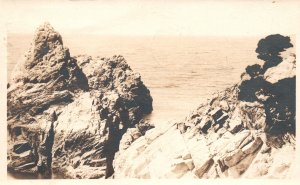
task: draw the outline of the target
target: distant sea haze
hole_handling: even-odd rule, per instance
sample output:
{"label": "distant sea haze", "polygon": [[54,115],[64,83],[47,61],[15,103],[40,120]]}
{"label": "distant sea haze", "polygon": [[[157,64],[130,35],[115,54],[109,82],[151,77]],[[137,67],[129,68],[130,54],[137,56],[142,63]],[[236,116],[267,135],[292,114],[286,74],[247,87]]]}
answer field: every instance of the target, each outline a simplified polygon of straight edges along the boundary
{"label": "distant sea haze", "polygon": [[[83,35],[63,35],[64,45],[70,49],[71,56],[82,54],[105,57],[110,57],[114,55],[123,55],[133,70],[141,74],[142,79],[146,86],[150,89],[153,100],[153,112],[148,118],[155,124],[160,124],[163,122],[171,120],[182,120],[190,111],[194,109],[203,101],[210,97],[212,93],[222,90],[233,85],[239,81],[241,73],[244,71],[246,66],[260,62],[256,56],[255,50],[260,37],[171,37],[161,36],[143,37],[107,36]],[[10,34],[8,37],[8,78],[13,72],[14,66],[29,48],[33,35],[20,35]]]}

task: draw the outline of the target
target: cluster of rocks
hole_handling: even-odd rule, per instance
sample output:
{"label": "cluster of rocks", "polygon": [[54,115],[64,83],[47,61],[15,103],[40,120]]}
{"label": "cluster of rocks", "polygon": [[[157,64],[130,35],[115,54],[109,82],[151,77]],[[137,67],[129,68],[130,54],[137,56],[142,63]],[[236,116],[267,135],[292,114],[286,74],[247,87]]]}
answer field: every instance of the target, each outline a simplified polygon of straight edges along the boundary
{"label": "cluster of rocks", "polygon": [[47,178],[54,174],[61,174],[60,177],[73,178],[194,178],[256,177],[282,178],[292,176],[295,168],[295,99],[296,59],[290,38],[279,35],[271,35],[261,40],[256,50],[259,59],[263,59],[265,64],[248,66],[239,83],[221,92],[214,94],[211,99],[201,105],[181,122],[172,122],[153,126],[143,120],[144,116],[152,111],[152,99],[149,91],[143,83],[139,74],[133,72],[122,56],[114,56],[110,58],[83,55],[71,57],[68,49],[63,44],[61,36],[46,22],[37,29],[32,45],[26,56],[16,67],[8,87],[7,101],[8,137],[8,170],[14,172],[42,174]]}
{"label": "cluster of rocks", "polygon": [[[207,102],[202,104],[183,121],[178,123],[170,123],[162,127],[157,127],[146,132],[144,136],[137,138],[129,147],[120,145],[120,149],[114,160],[115,171],[114,178],[121,178],[127,177],[136,178],[236,178],[240,177],[249,178],[286,178],[295,175],[295,97],[296,61],[290,38],[279,35],[270,35],[259,42],[257,51],[261,59],[268,57],[263,66],[258,65],[248,66],[239,83],[221,92],[216,93]],[[125,134],[120,143],[123,143],[128,140]],[[272,40],[276,39],[280,39],[280,43]],[[277,45],[284,42],[283,46]],[[271,61],[273,64],[265,64]],[[271,57],[276,58],[274,62]]]}
{"label": "cluster of rocks", "polygon": [[49,178],[52,173],[58,173],[67,178],[106,178],[113,174],[112,162],[122,136],[128,128],[135,127],[145,115],[152,111],[152,99],[149,91],[143,83],[139,74],[133,72],[122,56],[115,56],[107,58],[85,56],[71,57],[68,49],[63,44],[60,34],[53,29],[50,24],[46,23],[37,29],[30,49],[24,59],[17,64],[8,86],[7,102],[8,108],[7,114],[8,118],[8,170],[15,172],[20,172],[36,174],[40,173]]}

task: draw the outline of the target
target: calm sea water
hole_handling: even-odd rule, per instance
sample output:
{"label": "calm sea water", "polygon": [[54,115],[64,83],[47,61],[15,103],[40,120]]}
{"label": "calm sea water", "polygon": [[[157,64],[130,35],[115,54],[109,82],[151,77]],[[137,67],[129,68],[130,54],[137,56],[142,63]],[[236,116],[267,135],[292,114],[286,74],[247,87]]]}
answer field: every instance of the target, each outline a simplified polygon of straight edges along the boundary
{"label": "calm sea water", "polygon": [[[65,35],[63,38],[65,46],[70,48],[71,55],[86,54],[93,56],[104,56],[123,55],[133,70],[140,73],[143,81],[150,90],[154,100],[153,104],[154,110],[150,117],[151,121],[157,124],[170,120],[179,120],[184,118],[190,111],[194,109],[204,100],[208,98],[213,92],[221,90],[234,84],[239,81],[240,75],[244,70],[246,66],[258,62],[255,51],[259,38],[233,37],[168,37],[164,36],[142,37],[111,37],[78,34],[80,35]],[[13,66],[28,49],[33,36],[31,35],[8,35],[8,75],[12,74]]]}

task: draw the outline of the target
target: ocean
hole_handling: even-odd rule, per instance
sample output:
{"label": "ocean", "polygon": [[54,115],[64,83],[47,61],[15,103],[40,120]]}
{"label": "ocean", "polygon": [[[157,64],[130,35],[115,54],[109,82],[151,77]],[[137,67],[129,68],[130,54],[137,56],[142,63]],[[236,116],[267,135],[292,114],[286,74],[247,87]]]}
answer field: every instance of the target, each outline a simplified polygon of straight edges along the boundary
{"label": "ocean", "polygon": [[[179,121],[185,118],[189,112],[193,110],[202,102],[211,96],[212,93],[222,90],[235,84],[240,80],[240,76],[247,66],[258,62],[255,51],[258,42],[260,37],[201,37],[167,36],[103,36],[87,34],[74,34],[68,35],[63,35],[64,45],[68,47],[72,56],[83,54],[94,56],[109,57],[116,55],[120,55],[124,56],[128,63],[134,71],[140,73],[144,83],[150,90],[153,100],[153,112],[148,118],[153,124],[162,124],[167,121]],[[13,67],[30,46],[33,35],[8,34],[8,77],[13,73]]]}

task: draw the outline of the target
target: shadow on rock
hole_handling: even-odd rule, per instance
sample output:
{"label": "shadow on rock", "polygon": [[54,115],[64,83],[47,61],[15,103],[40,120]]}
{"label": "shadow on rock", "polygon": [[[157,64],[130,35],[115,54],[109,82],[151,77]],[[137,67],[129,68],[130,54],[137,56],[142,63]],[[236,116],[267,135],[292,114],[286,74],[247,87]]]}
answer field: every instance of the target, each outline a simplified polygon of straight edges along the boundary
{"label": "shadow on rock", "polygon": [[[295,93],[296,91],[296,77],[284,76],[278,76],[279,80],[275,83],[267,79],[263,74],[270,68],[277,68],[278,71],[285,70],[278,66],[276,66],[284,60],[280,55],[280,52],[285,51],[285,49],[293,46],[290,42],[290,38],[277,34],[275,35],[271,35],[259,41],[256,51],[258,54],[258,58],[266,61],[262,67],[258,64],[246,67],[246,72],[242,77],[239,87],[238,99],[247,102],[258,102],[264,105],[266,117],[266,131],[269,137],[276,137],[276,142],[273,138],[273,141],[277,143],[277,147],[281,147],[282,139],[286,133],[288,133],[295,135],[295,113],[296,105],[295,107],[296,97]],[[280,73],[273,75],[282,75]],[[296,65],[292,63],[288,65]]]}
{"label": "shadow on rock", "polygon": [[286,49],[286,48],[293,47],[293,46],[290,42],[290,37],[286,36],[283,36],[279,34],[274,34],[276,35],[270,35],[265,38],[260,40],[257,46],[256,53],[258,53],[258,58],[265,61],[265,63],[263,66],[263,72],[264,72],[269,68],[278,65],[281,61],[282,63],[282,57],[278,54]]}

